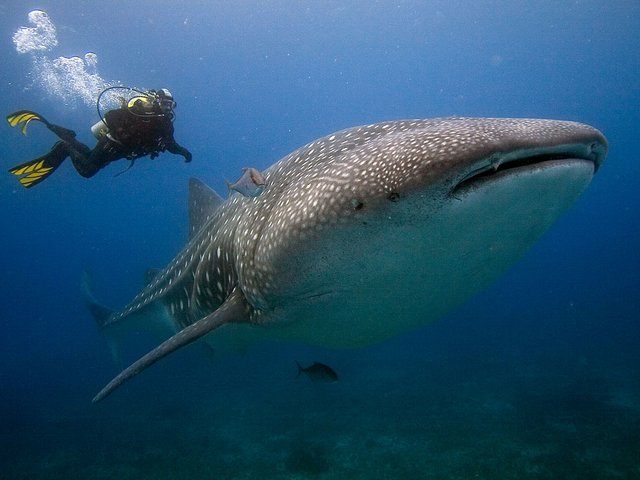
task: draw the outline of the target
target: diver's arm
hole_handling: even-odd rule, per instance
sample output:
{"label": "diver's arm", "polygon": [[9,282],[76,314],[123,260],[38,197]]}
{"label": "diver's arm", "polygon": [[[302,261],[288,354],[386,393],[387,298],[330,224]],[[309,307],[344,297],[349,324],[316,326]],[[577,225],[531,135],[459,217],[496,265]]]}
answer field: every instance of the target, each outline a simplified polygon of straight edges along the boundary
{"label": "diver's arm", "polygon": [[181,155],[185,158],[185,162],[191,162],[192,158],[192,154],[188,150],[177,143],[177,142],[173,141],[173,142],[166,145],[166,150],[173,154]]}

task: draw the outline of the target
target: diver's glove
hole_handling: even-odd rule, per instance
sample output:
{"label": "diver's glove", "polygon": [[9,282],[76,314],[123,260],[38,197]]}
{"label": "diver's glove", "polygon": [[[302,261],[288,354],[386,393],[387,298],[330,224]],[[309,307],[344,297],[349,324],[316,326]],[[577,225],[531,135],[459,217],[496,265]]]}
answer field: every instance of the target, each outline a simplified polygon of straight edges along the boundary
{"label": "diver's glove", "polygon": [[192,158],[192,154],[185,148],[181,146],[175,142],[173,142],[173,143],[166,146],[166,148],[170,153],[180,155],[184,157],[185,158],[185,162],[187,163],[191,162]]}

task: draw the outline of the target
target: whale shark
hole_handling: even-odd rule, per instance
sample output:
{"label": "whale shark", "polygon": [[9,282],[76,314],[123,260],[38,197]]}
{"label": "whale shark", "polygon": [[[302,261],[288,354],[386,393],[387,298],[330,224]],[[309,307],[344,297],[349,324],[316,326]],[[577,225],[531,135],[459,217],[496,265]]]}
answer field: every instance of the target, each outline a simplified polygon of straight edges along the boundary
{"label": "whale shark", "polygon": [[[189,240],[181,252],[163,269],[149,276],[146,286],[119,312],[99,304],[88,287],[84,289],[90,310],[107,338],[116,339],[132,328],[158,332],[165,340],[114,378],[92,400],[97,403],[135,375],[177,349],[201,339],[216,350],[240,348],[261,340],[292,341],[334,348],[354,348],[369,345],[432,322],[492,283],[522,256],[585,190],[605,159],[608,146],[603,134],[589,125],[561,120],[456,117],[385,122],[345,129],[312,142],[291,153],[263,171],[264,189],[253,197],[234,192],[225,200],[198,179],[189,180]],[[112,340],[112,350],[117,354],[117,341]]]}

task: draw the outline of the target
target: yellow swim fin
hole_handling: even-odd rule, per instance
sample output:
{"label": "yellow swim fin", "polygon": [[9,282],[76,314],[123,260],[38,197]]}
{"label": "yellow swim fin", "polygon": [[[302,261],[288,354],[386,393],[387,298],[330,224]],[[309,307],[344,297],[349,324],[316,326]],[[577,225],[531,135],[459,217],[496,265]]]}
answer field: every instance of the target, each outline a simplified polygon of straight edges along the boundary
{"label": "yellow swim fin", "polygon": [[48,126],[49,122],[41,116],[35,112],[26,110],[21,110],[11,114],[7,116],[7,120],[11,127],[15,127],[22,124],[21,131],[22,135],[26,135],[27,127],[30,122],[34,120],[40,121]]}
{"label": "yellow swim fin", "polygon": [[68,155],[66,145],[62,142],[57,142],[53,147],[50,152],[43,156],[16,166],[10,169],[9,172],[17,176],[20,176],[19,181],[26,189],[36,185],[44,180],[57,169]]}
{"label": "yellow swim fin", "polygon": [[44,160],[28,162],[9,171],[16,175],[28,174],[20,178],[19,181],[25,188],[29,188],[42,181],[54,171],[53,167],[49,167],[43,166]]}

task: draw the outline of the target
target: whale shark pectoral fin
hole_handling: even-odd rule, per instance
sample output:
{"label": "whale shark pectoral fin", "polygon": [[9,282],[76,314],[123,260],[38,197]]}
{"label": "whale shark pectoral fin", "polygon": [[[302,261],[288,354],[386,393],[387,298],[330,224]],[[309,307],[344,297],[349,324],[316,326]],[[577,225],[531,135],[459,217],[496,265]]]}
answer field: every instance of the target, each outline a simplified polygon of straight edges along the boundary
{"label": "whale shark pectoral fin", "polygon": [[220,307],[210,314],[185,328],[146,354],[120,373],[99,392],[93,399],[93,403],[97,403],[109,395],[118,387],[145,369],[171,353],[197,340],[218,327],[230,323],[249,323],[248,307],[244,295],[240,289],[236,288]]}

